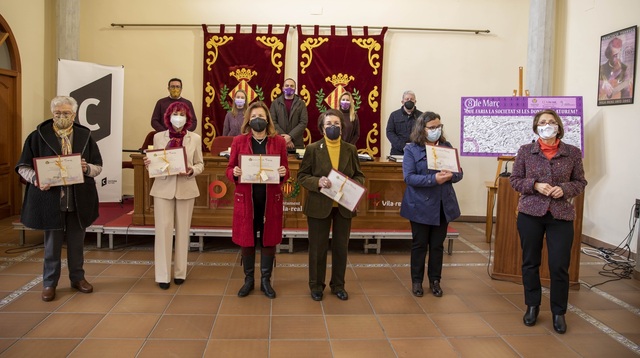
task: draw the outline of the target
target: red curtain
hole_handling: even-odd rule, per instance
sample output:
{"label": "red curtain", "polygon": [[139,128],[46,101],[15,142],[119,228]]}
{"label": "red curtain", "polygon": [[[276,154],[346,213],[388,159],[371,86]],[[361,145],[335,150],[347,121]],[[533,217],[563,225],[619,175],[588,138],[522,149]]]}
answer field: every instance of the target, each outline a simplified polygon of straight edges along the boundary
{"label": "red curtain", "polygon": [[339,97],[347,90],[352,93],[360,123],[360,136],[357,144],[358,152],[380,157],[380,102],[382,90],[382,73],[384,38],[387,28],[383,28],[379,35],[370,35],[367,27],[363,28],[362,35],[354,35],[351,27],[347,27],[346,35],[336,34],[335,27],[331,26],[331,35],[319,35],[319,26],[315,26],[312,35],[303,34],[302,28],[298,24],[298,92],[307,104],[309,116],[308,130],[311,136],[310,141],[318,140],[320,135],[317,129],[317,120],[320,114],[329,108],[338,108]]}
{"label": "red curtain", "polygon": [[281,33],[277,34],[273,33],[272,26],[268,26],[266,33],[257,31],[257,25],[252,25],[250,33],[241,33],[241,25],[236,25],[234,29],[225,31],[225,26],[220,24],[218,32],[209,32],[207,26],[203,24],[204,38],[202,126],[203,146],[206,150],[210,149],[213,138],[221,134],[226,113],[231,109],[235,92],[239,89],[245,90],[247,94],[247,106],[251,102],[256,100],[265,101],[269,107],[273,96],[271,91],[284,81],[284,61],[286,54],[286,42],[289,25],[285,26]]}

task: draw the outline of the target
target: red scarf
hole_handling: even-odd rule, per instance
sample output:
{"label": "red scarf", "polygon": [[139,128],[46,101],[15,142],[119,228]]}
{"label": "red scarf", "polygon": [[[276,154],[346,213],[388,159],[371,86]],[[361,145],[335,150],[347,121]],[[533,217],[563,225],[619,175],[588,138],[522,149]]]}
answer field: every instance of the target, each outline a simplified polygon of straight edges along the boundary
{"label": "red scarf", "polygon": [[556,142],[552,145],[548,145],[546,144],[539,138],[538,142],[542,151],[546,158],[550,160],[550,159],[554,157],[558,150],[558,145],[559,147],[560,140],[556,138]]}
{"label": "red scarf", "polygon": [[167,145],[166,148],[173,148],[182,147],[183,145],[183,139],[187,132],[186,125],[187,124],[184,125],[180,131],[176,131],[174,127],[170,126],[169,130],[169,134],[170,140]]}

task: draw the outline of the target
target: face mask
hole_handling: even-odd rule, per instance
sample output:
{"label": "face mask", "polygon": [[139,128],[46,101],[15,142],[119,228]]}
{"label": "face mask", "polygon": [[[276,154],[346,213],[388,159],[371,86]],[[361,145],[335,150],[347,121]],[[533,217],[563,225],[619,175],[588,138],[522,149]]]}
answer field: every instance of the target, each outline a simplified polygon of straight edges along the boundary
{"label": "face mask", "polygon": [[61,117],[57,118],[55,117],[53,118],[54,124],[55,127],[59,129],[66,129],[73,125],[74,120],[72,116],[69,117]]}
{"label": "face mask", "polygon": [[173,126],[178,129],[180,129],[185,125],[186,121],[186,116],[180,115],[174,115],[172,114],[170,118],[170,121]]}
{"label": "face mask", "polygon": [[341,130],[340,126],[332,125],[332,126],[325,128],[325,135],[326,135],[328,139],[333,140],[339,139],[341,134]]}
{"label": "face mask", "polygon": [[556,136],[558,127],[555,125],[553,125],[548,124],[543,126],[538,126],[538,132],[539,136],[543,139],[550,139],[555,137]]}
{"label": "face mask", "polygon": [[285,89],[284,87],[284,92],[285,96],[291,97],[290,96],[294,95],[295,91],[295,89],[290,87],[286,87]]}
{"label": "face mask", "polygon": [[256,117],[252,119],[251,119],[249,123],[249,125],[254,131],[258,132],[262,132],[266,129],[267,125],[267,120],[261,117]]}
{"label": "face mask", "polygon": [[340,106],[341,110],[346,111],[348,111],[349,110],[351,105],[349,100],[346,101],[342,101],[340,102]]}
{"label": "face mask", "polygon": [[181,91],[181,89],[171,89],[169,90],[171,98],[176,98],[180,97]]}
{"label": "face mask", "polygon": [[406,101],[404,104],[404,107],[408,110],[412,110],[415,106],[414,102],[410,101]]}
{"label": "face mask", "polygon": [[438,129],[428,130],[427,131],[427,140],[432,143],[437,141],[440,138],[442,130],[441,128],[436,128]]}
{"label": "face mask", "polygon": [[234,100],[236,107],[240,108],[244,107],[245,103],[245,99],[241,99],[237,98]]}

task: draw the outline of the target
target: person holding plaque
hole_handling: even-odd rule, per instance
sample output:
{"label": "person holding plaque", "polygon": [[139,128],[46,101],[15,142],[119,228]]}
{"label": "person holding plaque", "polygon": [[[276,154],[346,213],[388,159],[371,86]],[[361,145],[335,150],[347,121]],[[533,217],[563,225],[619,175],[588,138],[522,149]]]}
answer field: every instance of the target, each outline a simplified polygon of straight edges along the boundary
{"label": "person holding plaque", "polygon": [[[167,109],[164,115],[164,124],[170,129],[155,134],[153,140],[154,150],[163,149],[167,150],[184,148],[183,165],[186,169],[182,172],[173,173],[169,170],[165,175],[155,177],[150,193],[154,201],[155,240],[154,246],[155,280],[161,289],[169,289],[171,278],[172,250],[174,227],[175,228],[174,284],[180,285],[185,282],[187,271],[187,260],[189,245],[191,220],[195,199],[200,195],[195,177],[203,171],[204,165],[201,144],[201,138],[198,134],[188,131],[194,120],[189,106],[181,102],[173,102]],[[148,170],[151,163],[149,151],[143,160]]]}
{"label": "person holding plaque", "polygon": [[309,286],[311,293],[311,298],[316,301],[322,301],[325,285],[325,279],[330,228],[333,228],[331,241],[332,261],[332,270],[330,283],[331,293],[336,295],[340,300],[348,300],[348,294],[345,288],[345,275],[352,216],[356,216],[356,210],[352,211],[340,205],[333,199],[320,192],[324,188],[330,188],[332,184],[328,177],[333,168],[363,186],[365,178],[361,170],[355,146],[341,139],[343,124],[343,114],[335,109],[330,109],[320,115],[318,122],[318,130],[324,137],[318,141],[311,144],[307,147],[298,172],[298,181],[308,191],[303,210],[308,222],[309,254]]}
{"label": "person holding plaque", "polygon": [[561,334],[566,332],[567,327],[564,315],[567,311],[569,291],[569,269],[574,230],[575,209],[571,199],[581,194],[587,184],[584,174],[581,150],[562,141],[564,130],[563,124],[556,111],[548,109],[538,112],[533,118],[533,132],[539,136],[538,140],[520,147],[516,156],[510,180],[513,189],[521,194],[518,203],[517,225],[522,249],[522,278],[527,309],[522,319],[526,326],[532,326],[536,323],[542,294],[539,270],[542,258],[543,239],[546,235],[550,282],[550,306],[552,314],[554,330]]}
{"label": "person holding plaque", "polygon": [[424,112],[417,119],[410,136],[410,143],[405,147],[403,162],[403,174],[406,187],[401,206],[400,215],[410,221],[412,236],[411,259],[410,265],[413,296],[422,297],[424,293],[422,285],[424,277],[426,256],[428,251],[427,275],[431,292],[434,296],[440,297],[444,294],[440,284],[441,280],[444,246],[448,224],[460,216],[460,211],[453,185],[463,179],[462,170],[456,173],[448,170],[436,170],[428,168],[427,157],[427,145],[453,148],[442,133],[443,126],[439,115],[433,112]]}
{"label": "person holding plaque", "polygon": [[[71,287],[83,293],[93,293],[93,287],[85,278],[83,250],[84,246],[85,231],[99,216],[99,199],[94,178],[102,172],[102,158],[96,142],[92,139],[90,129],[74,122],[78,105],[73,97],[59,96],[52,99],[51,104],[52,118],[41,123],[26,139],[21,156],[16,166],[17,172],[27,183],[21,214],[21,221],[26,227],[44,231],[44,256],[42,301],[54,301],[61,272],[61,253],[64,240],[67,244],[67,263]],[[81,157],[80,165],[83,176],[83,182],[69,185],[59,185],[41,184],[47,181],[46,172],[37,172],[34,168],[34,159],[45,157],[56,157],[65,156],[78,153]],[[73,168],[60,167],[56,175],[65,178],[64,172],[71,172]]]}
{"label": "person holding plaque", "polygon": [[[261,247],[260,269],[261,273],[260,290],[269,298],[274,299],[277,295],[270,283],[275,260],[276,245],[282,242],[283,194],[280,183],[288,179],[289,175],[286,140],[277,134],[268,107],[262,101],[251,103],[247,110],[241,128],[241,134],[233,139],[228,166],[226,172],[227,177],[235,183],[232,231],[232,240],[241,247],[241,261],[245,276],[244,283],[238,292],[238,297],[246,297],[254,288],[255,254],[257,245]],[[260,169],[254,176],[248,176],[247,172],[253,168],[241,166],[251,162],[260,162]],[[270,156],[273,163],[279,161],[279,166],[262,168],[262,156]],[[267,179],[277,173],[277,183]],[[255,177],[255,180],[242,180],[249,177]]]}

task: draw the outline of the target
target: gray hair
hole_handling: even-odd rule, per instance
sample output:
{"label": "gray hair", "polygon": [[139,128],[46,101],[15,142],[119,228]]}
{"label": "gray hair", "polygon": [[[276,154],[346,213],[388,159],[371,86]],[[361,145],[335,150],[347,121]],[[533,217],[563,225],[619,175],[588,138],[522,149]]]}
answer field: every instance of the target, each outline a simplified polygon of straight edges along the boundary
{"label": "gray hair", "polygon": [[403,94],[401,99],[404,100],[404,97],[407,95],[412,95],[415,99],[416,97],[415,92],[411,90],[406,90]]}
{"label": "gray hair", "polygon": [[68,104],[72,106],[72,112],[77,113],[78,106],[77,102],[73,97],[65,96],[55,96],[51,101],[51,112],[54,112],[55,108],[59,106],[64,104]]}

